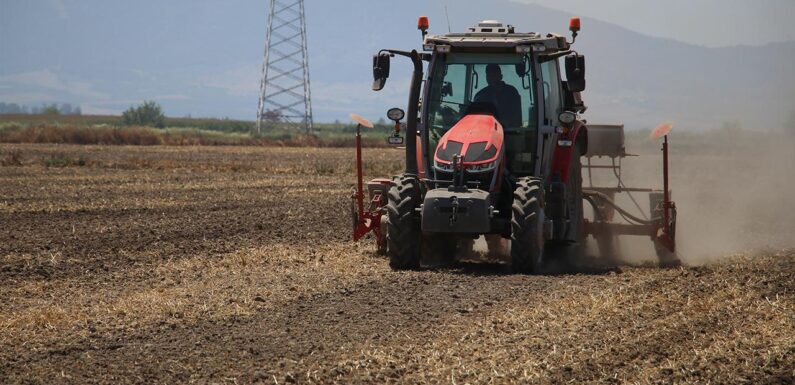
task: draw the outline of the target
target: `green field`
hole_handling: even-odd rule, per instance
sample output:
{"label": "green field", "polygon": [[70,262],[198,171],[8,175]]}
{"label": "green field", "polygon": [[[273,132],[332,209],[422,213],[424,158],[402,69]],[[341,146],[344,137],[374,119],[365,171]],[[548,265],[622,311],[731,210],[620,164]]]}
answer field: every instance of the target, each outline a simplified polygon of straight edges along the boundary
{"label": "green field", "polygon": [[[13,143],[63,143],[86,144],[177,145],[274,145],[297,146],[344,147],[353,145],[356,125],[352,124],[334,123],[315,123],[313,133],[307,134],[279,123],[258,134],[254,132],[255,122],[238,120],[202,118],[165,118],[165,128],[161,129],[146,127],[131,127],[123,125],[121,117],[117,116],[91,115],[20,115],[0,115],[0,142]],[[362,134],[366,146],[386,146],[386,138],[391,132],[391,127],[386,125],[376,125],[375,129],[363,129]]]}
{"label": "green field", "polygon": [[[314,131],[310,135],[280,123],[258,134],[254,134],[255,121],[205,118],[166,118],[164,129],[124,126],[120,116],[94,115],[42,115],[20,114],[16,115],[0,115],[0,142],[11,143],[53,143],[129,145],[263,145],[329,147],[353,147],[356,126],[352,123],[314,123]],[[736,154],[740,147],[755,146],[763,147],[771,142],[792,141],[795,136],[795,128],[788,129],[782,128],[766,131],[743,129],[735,125],[726,125],[721,129],[698,131],[684,131],[675,127],[670,137],[672,153],[696,153],[700,152]],[[645,151],[658,146],[658,142],[648,139],[650,129],[629,130],[625,133],[628,152]],[[364,145],[368,147],[387,147],[386,138],[392,131],[391,124],[376,124],[375,128],[362,130]]]}

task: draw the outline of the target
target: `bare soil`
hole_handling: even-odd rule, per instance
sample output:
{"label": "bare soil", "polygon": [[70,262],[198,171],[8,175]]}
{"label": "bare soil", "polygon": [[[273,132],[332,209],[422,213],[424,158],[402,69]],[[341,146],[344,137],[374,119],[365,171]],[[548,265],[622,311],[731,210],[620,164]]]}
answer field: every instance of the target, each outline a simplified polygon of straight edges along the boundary
{"label": "bare soil", "polygon": [[[352,384],[389,383],[661,383],[789,384],[795,382],[795,250],[783,247],[732,254],[710,262],[669,269],[639,265],[608,269],[569,270],[565,274],[533,276],[508,274],[502,265],[471,264],[413,272],[392,272],[369,240],[358,244],[350,240],[349,196],[353,184],[352,149],[225,147],[158,147],[23,145],[2,144],[0,152],[0,208],[0,383],[329,383]],[[366,152],[366,172],[373,177],[394,174],[400,169],[400,152],[381,149]]]}

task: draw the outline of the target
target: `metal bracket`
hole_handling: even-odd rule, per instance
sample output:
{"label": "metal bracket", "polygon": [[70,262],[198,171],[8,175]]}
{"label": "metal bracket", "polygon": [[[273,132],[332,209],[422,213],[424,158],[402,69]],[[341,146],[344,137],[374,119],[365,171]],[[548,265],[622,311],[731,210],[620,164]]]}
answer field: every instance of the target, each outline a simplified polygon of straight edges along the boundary
{"label": "metal bracket", "polygon": [[454,197],[451,197],[451,209],[452,209],[450,217],[450,227],[454,226],[457,221],[457,217],[459,209],[459,204],[458,199],[456,196],[452,196]]}

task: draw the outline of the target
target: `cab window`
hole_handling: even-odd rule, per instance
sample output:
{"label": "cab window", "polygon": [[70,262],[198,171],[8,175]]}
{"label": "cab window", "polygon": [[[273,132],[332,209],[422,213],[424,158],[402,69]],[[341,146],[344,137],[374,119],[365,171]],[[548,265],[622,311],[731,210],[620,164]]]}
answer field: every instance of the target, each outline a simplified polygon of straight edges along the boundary
{"label": "cab window", "polygon": [[554,126],[558,126],[558,117],[562,109],[562,97],[560,79],[557,60],[550,60],[541,64],[541,72],[544,96],[544,122]]}
{"label": "cab window", "polygon": [[472,108],[491,108],[504,128],[508,165],[514,172],[527,173],[531,171],[536,140],[537,126],[535,90],[533,86],[533,62],[529,56],[512,53],[501,54],[451,53],[436,58],[434,66],[430,71],[430,87],[425,114],[425,119],[429,140],[428,145],[433,149],[441,137],[451,128]]}
{"label": "cab window", "polygon": [[[432,136],[440,137],[461,119],[473,102],[490,102],[495,104],[500,119],[506,130],[518,130],[525,131],[535,128],[535,120],[530,117],[534,115],[535,98],[532,83],[531,66],[529,57],[513,54],[496,55],[452,53],[440,58],[432,73],[432,82],[428,102],[427,119]],[[497,66],[501,76],[500,84],[489,88],[489,66]],[[497,97],[493,97],[495,93],[493,89],[499,89]],[[507,99],[511,103],[504,103]],[[505,93],[511,94],[505,97]]]}

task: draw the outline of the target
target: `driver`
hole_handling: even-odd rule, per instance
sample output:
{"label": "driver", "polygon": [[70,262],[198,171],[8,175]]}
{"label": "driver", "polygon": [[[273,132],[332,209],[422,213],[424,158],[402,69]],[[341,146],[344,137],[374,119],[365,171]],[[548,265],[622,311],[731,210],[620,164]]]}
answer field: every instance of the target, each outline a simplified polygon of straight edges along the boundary
{"label": "driver", "polygon": [[522,123],[521,98],[516,88],[504,82],[499,64],[488,64],[486,67],[486,78],[488,86],[484,88],[475,95],[474,102],[490,102],[497,108],[498,116],[501,124],[505,127],[521,127]]}

